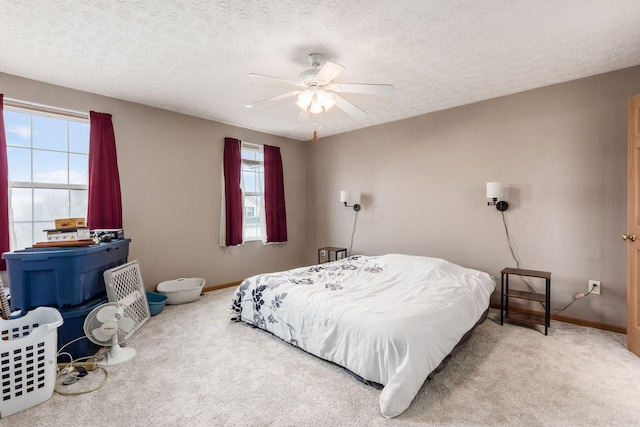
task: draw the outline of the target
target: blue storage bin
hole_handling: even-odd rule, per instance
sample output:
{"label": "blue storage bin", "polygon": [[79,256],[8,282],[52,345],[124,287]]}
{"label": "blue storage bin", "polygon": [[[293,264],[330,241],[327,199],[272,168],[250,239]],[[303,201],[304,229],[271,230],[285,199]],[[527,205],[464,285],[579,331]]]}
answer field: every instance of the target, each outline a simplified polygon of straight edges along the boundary
{"label": "blue storage bin", "polygon": [[102,244],[76,248],[48,248],[28,249],[5,253],[1,256],[6,260],[11,297],[12,310],[27,311],[39,306],[56,306],[61,308],[79,305],[106,292],[103,275],[104,271],[127,262],[128,250],[130,239],[124,239]]}
{"label": "blue storage bin", "polygon": [[[85,337],[83,325],[86,317],[95,307],[108,302],[107,296],[99,296],[77,306],[58,309],[63,319],[63,323],[58,329],[58,349],[71,354],[74,359],[82,357],[94,355],[101,347]],[[70,360],[68,356],[62,356],[58,358],[58,363],[68,363]],[[79,337],[83,338],[70,344],[66,347],[62,349],[62,347]]]}

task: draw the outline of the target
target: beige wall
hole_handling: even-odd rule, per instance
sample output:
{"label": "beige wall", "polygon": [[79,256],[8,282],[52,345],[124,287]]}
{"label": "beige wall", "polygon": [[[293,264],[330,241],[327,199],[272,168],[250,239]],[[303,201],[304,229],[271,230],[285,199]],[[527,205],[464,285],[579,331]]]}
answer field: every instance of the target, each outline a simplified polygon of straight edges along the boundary
{"label": "beige wall", "polygon": [[[41,83],[0,73],[0,92],[7,97],[80,111],[94,110],[112,114],[116,136],[123,203],[123,225],[126,236],[132,239],[129,260],[139,260],[146,289],[154,289],[158,282],[179,277],[203,277],[211,285],[241,280],[249,275],[299,266],[306,246],[304,215],[305,197],[305,144],[296,141],[96,95]],[[250,242],[241,247],[227,248],[218,247],[223,141],[227,135],[251,142],[281,147],[285,174],[289,242],[284,245],[263,246],[261,242]]]}
{"label": "beige wall", "polygon": [[[113,114],[122,184],[125,233],[132,239],[130,259],[139,259],[148,290],[160,281],[182,276],[203,276],[209,285],[236,281],[253,274],[284,269],[316,262],[316,248],[328,245],[349,246],[355,212],[338,204],[340,189],[363,194],[352,253],[379,254],[394,252],[440,257],[499,276],[500,268],[513,265],[499,211],[486,206],[485,182],[499,180],[508,186],[505,197],[511,207],[505,214],[523,268],[552,271],[552,307],[562,307],[577,293],[586,291],[588,279],[602,280],[602,293],[577,302],[562,314],[617,326],[625,326],[625,246],[620,239],[626,220],[626,100],[640,90],[640,66],[625,70],[469,105],[332,137],[323,138],[316,144],[304,143],[100,96],[0,74],[0,91],[8,97],[82,111],[95,110]],[[285,174],[289,240],[288,244],[264,246],[256,241],[230,250],[218,247],[222,141],[225,136],[282,147]]]}
{"label": "beige wall", "polygon": [[[332,246],[349,247],[355,213],[339,204],[339,191],[343,189],[362,193],[362,198],[353,247],[353,254],[407,253],[445,258],[463,265],[484,270],[499,278],[501,268],[516,265],[510,255],[500,213],[485,202],[486,181],[502,181],[507,188],[505,198],[511,206],[505,215],[522,268],[552,271],[552,308],[562,308],[577,292],[586,292],[589,279],[602,280],[602,295],[579,300],[561,314],[612,325],[626,326],[625,244],[620,240],[626,221],[626,159],[627,99],[640,91],[640,67],[628,69],[460,107],[319,140],[308,152],[307,173],[309,236],[311,247]],[[307,261],[312,262],[315,255],[309,250]],[[541,282],[532,282],[537,289],[542,290]]]}

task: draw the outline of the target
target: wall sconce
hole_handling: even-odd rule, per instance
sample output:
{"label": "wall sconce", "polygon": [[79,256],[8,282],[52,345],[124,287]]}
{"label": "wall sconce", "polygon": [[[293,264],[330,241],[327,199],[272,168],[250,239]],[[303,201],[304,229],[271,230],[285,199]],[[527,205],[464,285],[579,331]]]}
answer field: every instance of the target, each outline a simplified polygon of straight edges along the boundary
{"label": "wall sconce", "polygon": [[503,186],[501,182],[487,182],[486,187],[486,197],[493,200],[486,204],[489,206],[495,205],[498,211],[504,211],[508,209],[508,203],[505,201],[499,201],[497,200],[503,197]]}
{"label": "wall sconce", "polygon": [[355,211],[359,211],[361,208],[360,204],[356,203],[350,206],[348,203],[349,202],[351,197],[349,192],[347,191],[342,190],[341,192],[340,190],[340,201],[345,204],[343,205],[346,207],[352,207]]}

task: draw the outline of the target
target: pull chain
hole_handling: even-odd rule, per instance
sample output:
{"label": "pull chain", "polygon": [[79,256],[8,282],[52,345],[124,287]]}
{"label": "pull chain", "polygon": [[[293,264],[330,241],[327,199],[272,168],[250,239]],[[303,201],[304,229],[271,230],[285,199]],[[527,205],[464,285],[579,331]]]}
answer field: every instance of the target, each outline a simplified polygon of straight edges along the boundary
{"label": "pull chain", "polygon": [[312,140],[315,143],[319,142],[318,141],[318,132],[321,128],[321,127],[318,122],[319,122],[319,120],[314,122],[314,128]]}

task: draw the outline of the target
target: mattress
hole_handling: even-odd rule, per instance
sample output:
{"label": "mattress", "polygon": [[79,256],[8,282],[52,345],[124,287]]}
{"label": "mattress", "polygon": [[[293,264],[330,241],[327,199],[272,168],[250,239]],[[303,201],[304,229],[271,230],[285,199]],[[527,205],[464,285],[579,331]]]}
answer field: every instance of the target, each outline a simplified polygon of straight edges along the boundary
{"label": "mattress", "polygon": [[489,298],[495,287],[495,280],[487,273],[463,267],[442,259],[398,254],[379,256],[353,256],[343,260],[280,272],[257,275],[244,280],[235,291],[232,306],[231,321],[242,321],[270,332],[284,340],[316,356],[344,367],[367,381],[384,385],[380,395],[380,412],[385,417],[395,417],[408,408],[423,383],[481,318],[489,305]]}

